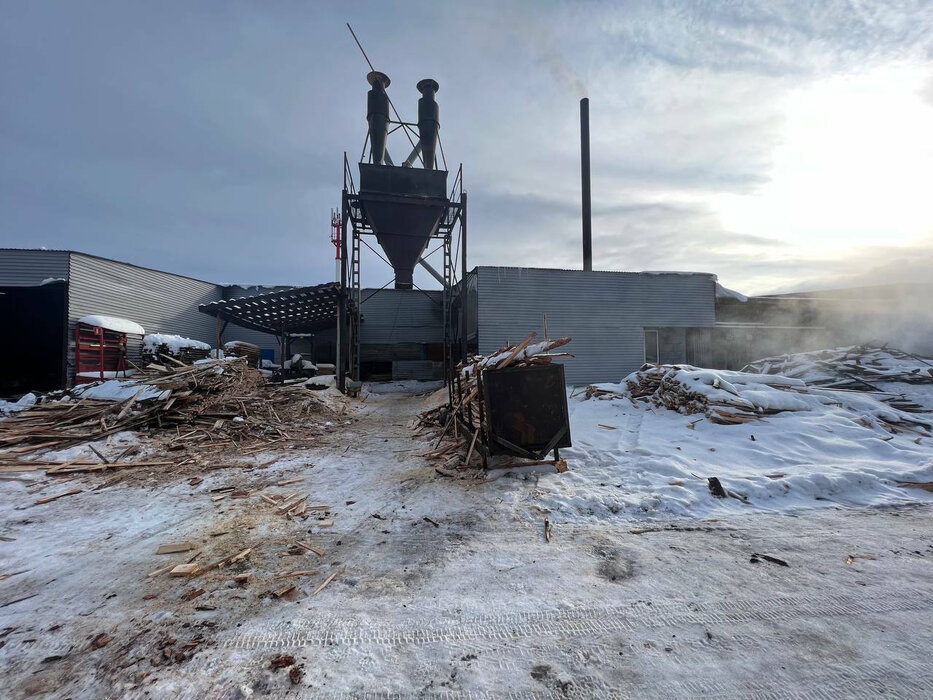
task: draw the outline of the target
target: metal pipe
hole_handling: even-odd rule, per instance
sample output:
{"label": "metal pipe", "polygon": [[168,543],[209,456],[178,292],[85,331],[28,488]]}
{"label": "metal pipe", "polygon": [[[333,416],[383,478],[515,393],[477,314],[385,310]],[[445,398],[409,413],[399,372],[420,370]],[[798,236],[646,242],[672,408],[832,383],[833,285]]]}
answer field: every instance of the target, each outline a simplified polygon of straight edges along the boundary
{"label": "metal pipe", "polygon": [[429,263],[422,257],[419,257],[418,262],[423,267],[446,289],[448,285],[446,281],[442,275]]}
{"label": "metal pipe", "polygon": [[581,150],[582,211],[583,271],[592,271],[592,235],[591,202],[590,157],[589,116],[589,98],[581,98],[580,102]]}
{"label": "metal pipe", "polygon": [[461,282],[461,361],[466,362],[468,351],[468,319],[467,315],[469,306],[468,302],[467,265],[467,193],[463,192],[460,199],[461,205],[461,228],[462,258],[461,263],[462,267]]}
{"label": "metal pipe", "polygon": [[429,170],[435,168],[435,157],[439,126],[439,108],[434,96],[440,87],[434,79],[423,79],[417,83],[417,89],[423,95],[418,101],[418,119],[419,139],[424,167]]}
{"label": "metal pipe", "polygon": [[346,388],[346,370],[345,366],[347,354],[347,340],[346,336],[348,309],[348,296],[346,288],[347,276],[347,241],[349,217],[348,192],[345,186],[342,193],[341,227],[342,233],[340,244],[340,287],[338,299],[338,314],[336,334],[337,346],[336,368],[338,389],[343,393]]}
{"label": "metal pipe", "polygon": [[412,151],[408,158],[403,162],[402,167],[408,168],[412,167],[415,161],[419,156],[421,152],[421,142],[419,141],[415,146]]}
{"label": "metal pipe", "polygon": [[367,120],[369,124],[369,138],[371,146],[371,159],[374,164],[382,165],[386,156],[386,144],[388,132],[389,116],[389,100],[385,90],[391,84],[387,75],[377,71],[372,71],[367,76],[367,80],[372,87],[367,94]]}

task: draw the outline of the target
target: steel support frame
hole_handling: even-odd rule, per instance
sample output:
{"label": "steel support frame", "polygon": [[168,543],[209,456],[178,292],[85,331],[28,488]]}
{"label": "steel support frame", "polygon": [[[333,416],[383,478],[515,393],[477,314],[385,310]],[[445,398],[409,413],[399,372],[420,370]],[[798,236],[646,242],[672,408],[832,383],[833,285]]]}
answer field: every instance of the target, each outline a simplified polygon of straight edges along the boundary
{"label": "steel support frame", "polygon": [[[337,380],[339,389],[345,392],[347,374],[354,381],[360,381],[360,324],[362,315],[361,278],[361,235],[376,235],[365,223],[363,217],[354,217],[354,210],[360,211],[359,198],[353,183],[349,161],[344,153],[344,182],[341,213],[342,229],[340,256],[341,266],[341,289],[337,335]],[[437,233],[430,240],[441,240],[443,247],[443,267],[444,287],[442,296],[444,337],[444,379],[447,384],[453,374],[452,319],[451,310],[453,298],[454,275],[452,233],[456,226],[460,227],[462,261],[462,300],[460,353],[462,361],[466,359],[467,343],[466,294],[466,209],[467,197],[462,188],[462,166],[458,172],[454,189],[448,199],[448,208]],[[459,202],[452,199],[457,186],[459,182]],[[348,313],[351,306],[355,309],[355,313]]]}
{"label": "steel support frame", "polygon": [[[365,235],[375,236],[374,232],[361,230],[354,221],[352,216],[348,216],[349,228],[344,229],[350,238],[347,265],[348,281],[347,298],[353,301],[357,312],[348,318],[348,336],[347,340],[348,374],[353,381],[360,381],[360,359],[361,355],[360,340],[360,319],[362,314],[361,263],[361,238]],[[452,236],[450,230],[434,234],[430,240],[441,240],[443,248],[443,268],[444,288],[442,292],[442,308],[444,333],[443,337],[444,353],[444,375],[446,383],[449,373],[449,366],[451,354],[451,309],[453,281]],[[356,202],[355,195],[347,194],[345,198],[347,211]]]}

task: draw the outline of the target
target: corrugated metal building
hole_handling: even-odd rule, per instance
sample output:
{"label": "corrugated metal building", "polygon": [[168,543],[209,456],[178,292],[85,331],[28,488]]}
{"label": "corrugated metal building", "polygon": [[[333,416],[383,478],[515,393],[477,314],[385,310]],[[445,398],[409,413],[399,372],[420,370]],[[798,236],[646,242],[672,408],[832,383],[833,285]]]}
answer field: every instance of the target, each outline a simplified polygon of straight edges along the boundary
{"label": "corrugated metal building", "polygon": [[476,321],[476,335],[468,334],[480,353],[490,353],[509,343],[519,341],[533,331],[543,336],[546,315],[548,337],[572,336],[573,340],[565,349],[577,356],[565,361],[565,379],[572,384],[619,380],[646,362],[687,362],[686,329],[715,325],[715,275],[700,273],[591,272],[574,270],[504,267],[476,267],[467,282],[470,326]]}
{"label": "corrugated metal building", "polygon": [[[77,319],[89,313],[127,318],[141,324],[147,332],[177,334],[214,345],[216,341],[215,320],[197,310],[199,304],[226,298],[241,291],[251,295],[255,290],[227,286],[73,251],[0,249],[0,292],[6,287],[19,303],[27,303],[31,297],[43,315],[45,326],[60,326],[62,342],[55,361],[59,367],[56,384],[74,381],[74,329]],[[279,343],[271,336],[231,326],[225,331],[223,341],[242,340],[256,344],[264,349],[275,350]],[[62,291],[61,300],[49,301],[47,287],[59,287]],[[0,309],[4,309],[7,324],[11,322],[13,311],[0,297]],[[50,379],[46,378],[29,388],[45,389]],[[35,328],[27,318],[31,332],[51,332],[51,328]],[[130,348],[131,360],[138,349],[138,344]],[[1,369],[5,381],[12,370]],[[49,358],[43,357],[40,362],[48,364]],[[26,288],[36,288],[31,296]],[[21,366],[15,371],[21,376],[23,371]],[[18,365],[13,357],[5,358]],[[64,283],[50,284],[55,279]]]}
{"label": "corrugated metal building", "polygon": [[[477,267],[467,276],[468,341],[471,351],[489,353],[534,331],[543,336],[546,316],[548,337],[572,336],[573,342],[565,348],[577,356],[565,362],[567,382],[577,384],[596,381],[616,381],[646,362],[689,362],[705,349],[688,340],[687,329],[715,326],[715,275],[696,273],[586,272],[575,270],[505,267]],[[124,317],[140,323],[148,332],[176,333],[212,344],[216,342],[215,320],[197,310],[199,304],[287,289],[283,287],[247,287],[222,285],[75,252],[0,249],[0,289],[40,288],[50,318],[61,317],[42,331],[49,335],[62,334],[60,366],[64,377],[72,378],[74,325],[77,318],[91,313]],[[361,298],[361,368],[364,378],[438,378],[443,366],[443,313],[441,291],[364,289]],[[323,331],[311,339],[292,342],[293,352],[313,352],[316,361],[334,361],[335,333]],[[276,337],[229,325],[222,341],[243,340],[274,352],[279,348]],[[453,302],[454,337],[459,333],[460,298]],[[39,286],[50,279],[63,279],[58,284]]]}

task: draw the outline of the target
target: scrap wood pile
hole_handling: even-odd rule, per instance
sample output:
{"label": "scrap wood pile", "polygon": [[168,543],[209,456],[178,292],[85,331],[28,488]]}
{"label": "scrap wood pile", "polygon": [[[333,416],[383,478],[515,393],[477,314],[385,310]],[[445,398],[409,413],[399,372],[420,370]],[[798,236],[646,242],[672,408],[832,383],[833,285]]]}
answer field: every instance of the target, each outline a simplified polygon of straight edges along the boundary
{"label": "scrap wood pile", "polygon": [[789,411],[821,411],[833,406],[845,408],[855,414],[854,419],[868,427],[878,426],[893,433],[904,431],[930,436],[931,423],[891,404],[859,392],[839,391],[822,387],[812,387],[802,380],[779,375],[703,369],[685,365],[646,365],[617,384],[595,384],[587,387],[586,397],[603,399],[628,398],[634,402],[642,401],[687,415],[702,414],[712,422],[723,424],[740,424],[756,420],[764,416]]}
{"label": "scrap wood pile", "polygon": [[[102,439],[123,431],[147,431],[169,451],[190,448],[205,453],[235,448],[238,454],[247,455],[276,447],[316,444],[306,421],[311,413],[326,413],[330,410],[316,393],[299,386],[279,387],[268,386],[259,370],[246,366],[246,359],[210,360],[190,366],[152,365],[130,380],[81,385],[70,390],[49,395],[40,403],[0,422],[0,468],[12,469],[42,462],[22,462],[22,458],[43,451],[55,451]],[[166,461],[128,462],[103,459],[98,463],[75,461],[63,465],[49,461],[45,466],[57,468],[54,473],[121,466],[162,465]]]}
{"label": "scrap wood pile", "polygon": [[[570,337],[533,342],[537,334],[533,332],[519,344],[506,346],[487,356],[472,356],[456,366],[454,405],[433,408],[420,414],[410,427],[415,430],[414,438],[437,438],[435,449],[421,455],[441,462],[437,470],[444,475],[452,468],[467,468],[477,453],[476,444],[482,437],[481,415],[486,415],[482,405],[483,398],[477,378],[486,370],[504,369],[508,367],[525,367],[548,364],[559,358],[574,357],[568,353],[556,353],[552,351],[571,342]],[[462,435],[456,420],[457,415],[467,425],[472,433],[472,438]]]}
{"label": "scrap wood pile", "polygon": [[848,347],[785,355],[761,359],[747,365],[742,371],[763,374],[778,374],[786,377],[802,379],[808,384],[840,389],[864,390],[878,390],[877,383],[885,382],[922,383],[933,383],[933,358],[926,358],[885,346],[854,346]]}

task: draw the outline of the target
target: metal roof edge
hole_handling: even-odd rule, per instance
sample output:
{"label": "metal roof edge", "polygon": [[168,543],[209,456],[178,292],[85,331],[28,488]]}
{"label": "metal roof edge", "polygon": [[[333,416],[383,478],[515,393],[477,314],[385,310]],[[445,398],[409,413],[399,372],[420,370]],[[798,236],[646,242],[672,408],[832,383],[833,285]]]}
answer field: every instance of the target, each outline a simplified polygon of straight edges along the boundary
{"label": "metal roof edge", "polygon": [[586,271],[578,269],[560,268],[532,267],[510,266],[482,265],[478,265],[473,268],[473,272],[482,269],[489,270],[519,270],[554,272],[570,272],[583,273],[597,275],[607,274],[612,275],[642,275],[659,276],[663,275],[678,276],[696,276],[709,278],[715,280],[719,279],[715,273],[686,271],[637,271],[603,270]]}

